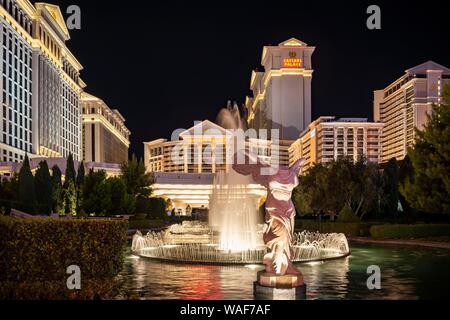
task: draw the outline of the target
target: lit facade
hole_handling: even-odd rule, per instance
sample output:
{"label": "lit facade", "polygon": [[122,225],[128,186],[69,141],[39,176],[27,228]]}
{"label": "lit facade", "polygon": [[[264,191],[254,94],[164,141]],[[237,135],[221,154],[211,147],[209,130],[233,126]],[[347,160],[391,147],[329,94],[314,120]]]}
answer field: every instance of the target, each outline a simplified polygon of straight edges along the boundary
{"label": "lit facade", "polygon": [[22,161],[26,153],[33,157],[67,157],[71,152],[76,160],[81,160],[81,116],[80,97],[85,85],[79,76],[82,67],[64,43],[71,39],[59,7],[44,3],[31,4],[28,0],[2,0],[0,8],[1,69],[0,83],[3,90],[0,131],[0,159],[4,161]]}
{"label": "lit facade", "polygon": [[83,93],[82,97],[83,131],[83,159],[88,162],[114,163],[121,164],[128,162],[128,152],[130,144],[130,132],[125,125],[125,119],[118,110],[110,109],[104,101],[90,94]]}
{"label": "lit facade", "polygon": [[[220,172],[229,172],[231,168],[230,161],[234,155],[234,151],[232,133],[207,120],[181,133],[178,140],[173,141],[169,141],[165,139],[160,139],[144,143],[144,154],[145,164],[148,172],[180,173],[201,174],[212,174]],[[274,165],[289,166],[299,159],[298,152],[298,145],[290,142],[285,144],[275,144],[273,141],[254,138],[249,138],[245,144],[245,148],[250,149],[262,159]]]}
{"label": "lit facade", "polygon": [[285,141],[294,141],[298,139],[300,133],[306,129],[311,122],[311,88],[313,72],[311,58],[315,48],[309,46],[305,43],[293,38],[275,46],[268,46],[264,47],[261,64],[264,68],[264,72],[254,71],[252,74],[250,87],[253,92],[253,97],[247,97],[246,104],[249,114],[248,121],[250,127],[256,129],[279,130],[279,139]]}
{"label": "lit facade", "polygon": [[446,83],[450,83],[450,69],[431,61],[407,70],[403,76],[382,90],[378,90],[374,92],[374,115],[375,121],[385,123],[382,139],[382,162],[387,162],[393,158],[399,160],[403,160],[407,153],[407,148],[414,146],[415,136],[415,129],[423,129],[428,120],[427,115],[431,112],[433,104],[438,104],[442,102],[443,87]]}
{"label": "lit facade", "polygon": [[[172,141],[160,139],[144,143],[145,165],[148,172],[152,173],[154,179],[153,192],[154,196],[161,197],[172,201],[173,205],[177,212],[185,212],[188,206],[193,209],[204,208],[209,208],[209,200],[212,193],[215,174],[222,172],[230,172],[234,151],[232,133],[207,120],[181,133],[178,140]],[[282,166],[287,166],[298,159],[298,151],[297,144],[275,145],[271,141],[254,138],[248,138],[243,147],[258,155],[264,161]],[[265,194],[265,188],[256,184],[249,187],[252,192],[262,198]]]}
{"label": "lit facade", "polygon": [[341,157],[351,157],[356,161],[362,156],[366,157],[369,162],[378,163],[381,161],[381,137],[384,125],[380,123],[367,122],[367,119],[356,119],[352,118],[346,119],[337,119],[334,117],[321,117],[310,124],[308,129],[303,132],[300,138],[296,143],[296,148],[300,150],[300,156],[306,160],[302,170],[303,173],[316,164],[323,163],[327,163],[336,160]]}

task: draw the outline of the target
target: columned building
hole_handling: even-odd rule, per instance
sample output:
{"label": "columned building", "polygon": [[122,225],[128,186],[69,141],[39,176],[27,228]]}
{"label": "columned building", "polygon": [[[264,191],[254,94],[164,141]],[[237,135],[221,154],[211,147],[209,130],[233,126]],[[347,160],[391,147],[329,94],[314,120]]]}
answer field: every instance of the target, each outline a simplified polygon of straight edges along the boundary
{"label": "columned building", "polygon": [[433,104],[438,104],[442,102],[443,87],[446,83],[450,83],[450,71],[448,68],[431,61],[429,61],[406,71],[404,75],[382,90],[378,90],[374,92],[374,115],[375,121],[384,123],[385,125],[382,137],[382,162],[387,162],[393,158],[399,160],[403,160],[407,154],[407,148],[414,146],[415,136],[415,128],[422,130],[428,121],[427,115],[431,112]]}
{"label": "columned building", "polygon": [[302,133],[300,139],[296,142],[297,146],[300,150],[300,156],[306,159],[305,163],[302,169],[303,173],[316,164],[322,163],[328,163],[343,157],[350,157],[356,162],[361,156],[365,156],[369,162],[378,163],[381,161],[381,144],[380,139],[384,125],[381,123],[373,123],[369,122],[365,119],[349,118],[336,119],[336,117],[321,117],[310,124],[308,129]]}
{"label": "columned building", "polygon": [[[144,143],[144,152],[145,164],[148,172],[180,173],[193,174],[213,174],[221,172],[229,172],[231,168],[231,161],[235,152],[233,140],[233,134],[227,130],[207,120],[183,132],[179,136],[179,140],[171,141],[164,139],[159,139]],[[279,145],[270,140],[264,140],[256,138],[248,138],[242,147],[250,150],[261,159],[275,166],[288,166],[299,159],[298,152],[298,144],[294,143],[290,143],[286,145],[281,144]]]}
{"label": "columned building", "polygon": [[110,109],[104,101],[94,96],[87,93],[83,93],[82,98],[83,128],[83,159],[88,162],[112,163],[121,164],[128,162],[128,152],[130,144],[130,132],[125,125],[125,119],[117,109]]}
{"label": "columned building", "polygon": [[249,114],[248,122],[250,127],[256,129],[279,130],[279,139],[283,141],[294,141],[298,139],[300,133],[306,129],[311,122],[311,86],[313,71],[311,58],[315,48],[309,46],[305,43],[294,38],[274,46],[266,46],[263,51],[261,64],[265,71],[253,71],[250,85],[254,97],[247,97],[246,104]]}
{"label": "columned building", "polygon": [[67,157],[71,152],[76,160],[81,160],[81,114],[80,97],[85,85],[79,76],[82,67],[65,44],[70,38],[63,16],[58,6],[45,3],[32,4],[27,0],[0,0],[0,36],[1,42],[0,85],[3,89],[0,128],[0,160],[6,161],[20,162],[27,153],[32,157]]}

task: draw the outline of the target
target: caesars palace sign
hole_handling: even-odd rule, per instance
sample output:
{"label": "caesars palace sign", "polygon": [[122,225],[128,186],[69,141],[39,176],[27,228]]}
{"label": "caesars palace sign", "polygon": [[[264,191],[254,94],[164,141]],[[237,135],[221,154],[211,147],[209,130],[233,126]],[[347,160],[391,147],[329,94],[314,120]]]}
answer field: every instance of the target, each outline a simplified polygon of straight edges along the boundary
{"label": "caesars palace sign", "polygon": [[302,68],[303,66],[303,60],[299,58],[297,58],[297,54],[294,52],[290,52],[289,54],[289,58],[285,58],[283,61],[283,67],[288,68]]}

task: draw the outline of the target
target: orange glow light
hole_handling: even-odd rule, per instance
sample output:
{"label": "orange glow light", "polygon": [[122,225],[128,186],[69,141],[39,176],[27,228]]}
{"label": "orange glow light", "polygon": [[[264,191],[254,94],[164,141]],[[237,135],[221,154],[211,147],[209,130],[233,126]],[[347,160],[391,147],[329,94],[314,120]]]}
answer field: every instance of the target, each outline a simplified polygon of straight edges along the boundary
{"label": "orange glow light", "polygon": [[283,66],[286,68],[301,68],[303,64],[303,63],[302,59],[298,58],[288,58],[283,60]]}

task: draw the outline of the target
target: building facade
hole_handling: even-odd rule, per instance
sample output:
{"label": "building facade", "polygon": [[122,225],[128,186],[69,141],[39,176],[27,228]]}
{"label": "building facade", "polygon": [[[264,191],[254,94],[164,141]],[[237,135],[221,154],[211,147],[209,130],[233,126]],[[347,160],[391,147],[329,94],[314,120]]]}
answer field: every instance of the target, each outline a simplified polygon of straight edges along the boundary
{"label": "building facade", "polygon": [[381,161],[381,137],[384,124],[368,122],[367,119],[346,118],[338,119],[335,117],[321,117],[310,124],[308,129],[303,132],[300,138],[296,143],[296,149],[300,150],[300,156],[306,159],[305,163],[302,169],[303,173],[316,164],[323,163],[327,163],[338,159],[342,157],[350,157],[357,161],[361,156],[365,156],[369,162],[378,163]]}
{"label": "building facade", "polygon": [[[163,139],[159,139],[144,143],[144,154],[145,164],[148,172],[169,173],[204,174],[213,174],[221,172],[229,172],[231,169],[232,161],[235,150],[233,133],[207,120],[181,133],[178,140],[170,141]],[[298,145],[290,143],[286,144],[279,144],[274,141],[255,138],[247,138],[244,144],[241,148],[246,148],[263,160],[276,166],[289,166],[299,159],[298,149]]]}
{"label": "building facade", "polygon": [[382,155],[381,159],[383,163],[387,162],[393,158],[399,160],[403,160],[407,154],[407,148],[414,146],[415,136],[415,128],[422,130],[428,121],[427,115],[431,112],[433,104],[438,104],[442,102],[443,85],[450,83],[450,70],[447,68],[432,61],[429,61],[408,70],[407,70],[403,76],[382,90],[378,90],[374,92],[374,118],[376,122],[381,122],[385,124],[384,131],[382,137]]}
{"label": "building facade", "polygon": [[300,133],[306,129],[311,122],[311,87],[313,71],[311,58],[315,48],[309,46],[305,43],[293,38],[275,46],[268,46],[264,47],[261,64],[264,68],[263,72],[255,70],[252,74],[250,87],[253,92],[253,97],[247,97],[246,104],[249,114],[248,121],[250,127],[256,129],[279,130],[279,140],[294,141],[298,139]]}
{"label": "building facade", "polygon": [[82,155],[81,126],[81,112],[80,97],[85,85],[79,76],[82,69],[81,65],[66,46],[70,36],[59,7],[45,3],[32,4],[27,0],[2,0],[0,8],[0,35],[1,43],[0,84],[3,90],[0,129],[0,159],[4,161],[22,161],[26,153],[33,157],[67,157],[71,152],[76,160],[80,160]]}
{"label": "building facade", "polygon": [[83,92],[82,97],[83,145],[83,159],[88,162],[94,162],[122,164],[128,162],[128,152],[130,144],[130,132],[125,125],[125,119],[117,109],[110,109],[104,101],[94,96]]}

